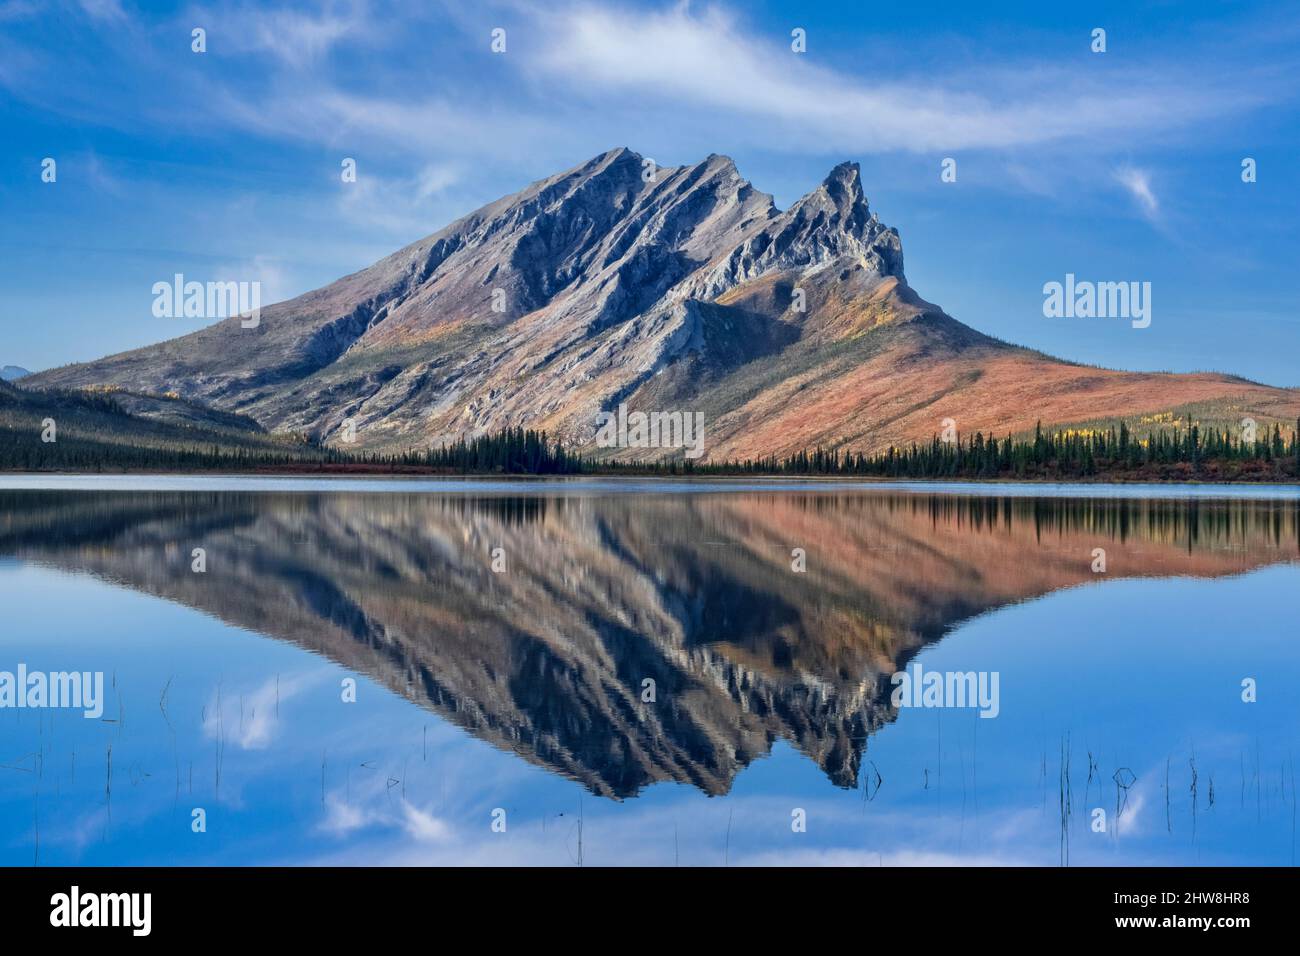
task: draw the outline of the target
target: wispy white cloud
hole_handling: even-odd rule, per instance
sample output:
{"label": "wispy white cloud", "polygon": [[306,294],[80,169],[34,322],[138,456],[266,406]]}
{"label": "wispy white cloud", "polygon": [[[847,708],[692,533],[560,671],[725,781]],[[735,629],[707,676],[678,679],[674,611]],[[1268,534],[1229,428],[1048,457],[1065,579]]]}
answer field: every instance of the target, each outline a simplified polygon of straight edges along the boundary
{"label": "wispy white cloud", "polygon": [[1132,197],[1146,218],[1153,219],[1158,215],[1160,207],[1159,201],[1152,188],[1150,172],[1144,169],[1126,166],[1115,171],[1115,179]]}
{"label": "wispy white cloud", "polygon": [[386,176],[370,171],[363,165],[358,165],[356,182],[339,184],[340,194],[338,210],[342,217],[355,224],[381,228],[391,233],[415,236],[430,233],[454,218],[455,205],[446,202],[449,193],[462,179],[462,169],[454,163],[435,163],[426,165],[411,176]]}
{"label": "wispy white cloud", "polygon": [[37,16],[40,12],[40,6],[33,0],[5,0],[0,3],[0,23],[22,20]]}
{"label": "wispy white cloud", "polygon": [[316,829],[336,837],[347,837],[363,829],[377,828],[387,833],[400,832],[407,846],[413,850],[417,847],[447,844],[452,841],[454,831],[448,822],[427,809],[419,808],[403,797],[393,801],[387,783],[377,775],[366,780],[359,777],[351,784],[352,794],[332,790],[324,799],[325,812]]}
{"label": "wispy white cloud", "polygon": [[[213,281],[259,282],[260,301],[263,305],[286,300],[299,292],[293,276],[284,266],[278,257],[266,255],[255,255],[246,259],[220,264],[213,269]],[[281,686],[281,699],[296,692],[297,686]],[[257,693],[263,697],[269,692],[267,688],[263,688]]]}
{"label": "wispy white cloud", "polygon": [[85,156],[82,162],[82,171],[88,182],[96,188],[114,196],[122,196],[124,189],[124,185],[121,179],[109,169],[102,159],[96,153],[92,152]]}
{"label": "wispy white cloud", "polygon": [[[241,750],[261,750],[267,748],[280,731],[280,709],[294,697],[308,687],[318,684],[329,675],[325,669],[284,678],[270,678],[246,693],[228,688],[223,692],[213,691],[205,708],[202,729],[206,737],[213,740],[233,740]],[[262,300],[268,301],[265,292]]]}
{"label": "wispy white cloud", "polygon": [[380,819],[372,810],[348,801],[341,795],[332,791],[325,800],[326,813],[319,825],[319,829],[334,836],[345,837],[361,829],[374,824]]}
{"label": "wispy white cloud", "polygon": [[797,150],[848,149],[861,152],[951,149],[1003,149],[1074,139],[1089,140],[1094,147],[1120,143],[1125,132],[1166,128],[1244,105],[1237,95],[1164,72],[1139,76],[1131,71],[1101,79],[1065,64],[1032,62],[981,71],[979,84],[954,83],[943,68],[928,64],[924,77],[875,81],[869,74],[849,75],[814,62],[784,45],[752,35],[725,9],[715,6],[697,14],[684,4],[663,12],[578,5],[557,13],[540,26],[546,39],[541,65],[548,74],[568,81],[574,96],[607,100],[618,97],[639,108],[651,103],[670,103],[679,108],[711,111],[731,124],[756,121],[767,139]]}
{"label": "wispy white cloud", "polygon": [[450,839],[453,830],[448,824],[428,811],[420,809],[403,799],[401,803],[404,830],[409,837],[420,842],[443,842]]}
{"label": "wispy white cloud", "polygon": [[[686,157],[725,146],[820,154],[1001,150],[1054,146],[1095,154],[1131,149],[1144,138],[1294,94],[1288,83],[1256,83],[1247,67],[1208,81],[1194,73],[1195,53],[1097,71],[1083,53],[1079,62],[1043,57],[982,63],[941,57],[918,44],[913,70],[883,74],[829,65],[813,54],[793,54],[786,37],[758,33],[733,7],[614,7],[560,2],[541,11],[508,5],[500,17],[521,40],[504,56],[489,56],[484,21],[447,8],[436,14],[374,0],[353,0],[310,7],[294,4],[189,8],[168,25],[172,29],[205,23],[213,57],[233,55],[257,62],[257,70],[177,70],[157,53],[157,43],[137,31],[103,31],[104,56],[133,64],[129,76],[149,89],[166,69],[170,102],[155,107],[151,96],[118,111],[95,100],[93,122],[128,126],[154,123],[215,139],[233,134],[323,146],[356,156],[364,146],[412,169],[447,156],[494,166],[553,167],[563,144],[588,143],[637,145],[650,116],[672,120],[655,134]],[[0,81],[45,109],[86,120],[91,108],[59,90],[81,90],[86,84],[57,79],[64,68],[48,58],[17,71],[0,65]],[[416,16],[432,42],[412,49],[410,16]],[[336,55],[375,65],[364,71],[340,70]]]}
{"label": "wispy white cloud", "polygon": [[[1098,154],[1132,147],[1135,139],[1290,95],[1285,85],[1253,83],[1247,71],[1209,85],[1188,72],[1188,57],[1098,72],[1078,63],[1043,58],[991,63],[937,62],[918,47],[915,71],[883,77],[826,65],[811,55],[794,54],[782,39],[757,34],[728,7],[610,8],[580,3],[511,11],[512,33],[529,39],[473,66],[473,93],[461,95],[452,76],[433,91],[427,81],[428,59],[412,60],[398,17],[360,2],[328,5],[315,12],[283,7],[212,12],[221,37],[209,42],[237,53],[270,54],[271,60],[254,88],[224,73],[204,78],[205,118],[255,135],[347,148],[362,141],[395,157],[440,155],[522,161],[554,148],[558,129],[569,142],[605,129],[604,144],[633,139],[652,114],[673,119],[666,135],[692,154],[723,131],[730,143],[806,153],[875,153],[950,150],[1003,150],[1060,144]],[[383,82],[340,85],[328,54],[382,48]],[[436,41],[461,52],[488,45],[481,23],[448,16]]]}
{"label": "wispy white cloud", "polygon": [[90,17],[97,20],[114,21],[126,20],[127,16],[119,0],[79,0],[79,6]]}
{"label": "wispy white cloud", "polygon": [[520,143],[554,138],[555,122],[537,113],[507,105],[497,106],[481,101],[469,105],[419,93],[383,96],[336,89],[325,76],[313,80],[279,86],[254,98],[228,86],[211,92],[210,115],[230,126],[267,137],[320,144],[347,151],[344,155],[356,155],[364,146],[386,155],[407,158],[433,155],[496,159],[512,155]]}
{"label": "wispy white cloud", "polygon": [[356,43],[373,39],[380,19],[366,2],[330,2],[314,7],[302,8],[291,6],[274,7],[246,4],[194,8],[192,15],[195,24],[206,29],[214,49],[235,53],[264,53],[297,70],[320,63],[340,42]]}

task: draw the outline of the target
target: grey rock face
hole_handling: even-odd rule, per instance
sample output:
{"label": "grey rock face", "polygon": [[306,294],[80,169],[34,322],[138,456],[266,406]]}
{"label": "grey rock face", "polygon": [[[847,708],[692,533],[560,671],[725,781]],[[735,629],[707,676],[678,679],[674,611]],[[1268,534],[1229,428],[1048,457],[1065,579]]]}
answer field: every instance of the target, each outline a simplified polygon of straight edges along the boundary
{"label": "grey rock face", "polygon": [[767,226],[732,250],[690,292],[697,297],[710,300],[739,284],[778,271],[815,268],[842,260],[865,264],[875,275],[903,278],[901,241],[896,230],[882,226],[870,209],[861,188],[858,165],[847,163],[837,166],[818,188],[800,200],[787,212],[774,216]]}

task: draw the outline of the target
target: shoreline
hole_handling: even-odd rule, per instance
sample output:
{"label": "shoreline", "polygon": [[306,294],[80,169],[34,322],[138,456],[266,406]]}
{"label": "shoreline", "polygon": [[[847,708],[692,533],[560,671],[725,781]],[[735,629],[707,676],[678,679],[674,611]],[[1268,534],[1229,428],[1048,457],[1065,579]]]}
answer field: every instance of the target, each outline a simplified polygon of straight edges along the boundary
{"label": "shoreline", "polygon": [[0,473],[0,490],[17,492],[210,493],[396,493],[462,495],[525,496],[602,494],[627,495],[734,493],[887,493],[999,498],[1061,498],[1094,499],[1300,501],[1300,484],[1253,482],[1223,483],[1197,482],[1104,482],[916,479],[908,480],[822,476],[645,476],[395,475],[389,474],[308,476],[299,474],[240,473]]}
{"label": "shoreline", "polygon": [[29,471],[0,469],[0,480],[22,478],[96,478],[159,477],[300,479],[321,480],[410,480],[518,482],[568,482],[584,480],[680,483],[687,482],[784,482],[880,485],[920,484],[1013,485],[1145,485],[1179,487],[1216,486],[1263,487],[1273,486],[1300,490],[1300,480],[1276,480],[1272,478],[1167,478],[1144,476],[1097,475],[1080,477],[963,477],[883,477],[874,475],[701,473],[683,474],[626,471],[536,474],[512,472],[449,472],[411,466],[396,468],[360,469],[348,467],[234,470],[85,470],[79,471],[47,470]]}

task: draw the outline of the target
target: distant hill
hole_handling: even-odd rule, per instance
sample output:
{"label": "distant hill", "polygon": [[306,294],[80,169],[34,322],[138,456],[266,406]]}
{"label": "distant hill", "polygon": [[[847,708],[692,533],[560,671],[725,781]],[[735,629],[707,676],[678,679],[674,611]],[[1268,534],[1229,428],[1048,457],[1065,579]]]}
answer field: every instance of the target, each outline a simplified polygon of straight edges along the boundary
{"label": "distant hill", "polygon": [[0,380],[9,381],[13,381],[31,374],[28,370],[18,366],[8,365],[0,367]]}
{"label": "distant hill", "polygon": [[182,399],[109,390],[29,390],[0,381],[0,468],[86,470],[102,468],[163,469],[312,462],[330,453],[305,441],[301,436],[267,434],[256,421],[237,414],[215,411]]}
{"label": "distant hill", "polygon": [[796,453],[813,447],[870,453],[930,440],[950,417],[962,434],[1026,434],[1039,420],[1051,427],[1115,421],[1170,423],[1195,408],[1202,424],[1236,428],[1244,417],[1291,426],[1300,412],[1300,391],[1262,385],[1229,375],[1122,372],[1073,364],[984,336],[920,297],[906,282],[900,235],[870,212],[856,163],[837,166],[819,186],[784,211],[742,177],[731,160],[715,154],[692,166],[654,168],[628,149],[616,149],[498,200],[372,265],[320,289],[263,309],[256,329],[232,318],[158,345],[32,375],[23,385],[38,388],[116,387],[142,395],[170,394],[250,418],[271,432],[299,432],[334,446],[355,434],[355,449],[398,452],[519,426],[544,430],[576,452],[628,458],[681,457],[681,449],[597,448],[598,415],[625,403],[630,410],[698,412],[706,432],[703,461]]}

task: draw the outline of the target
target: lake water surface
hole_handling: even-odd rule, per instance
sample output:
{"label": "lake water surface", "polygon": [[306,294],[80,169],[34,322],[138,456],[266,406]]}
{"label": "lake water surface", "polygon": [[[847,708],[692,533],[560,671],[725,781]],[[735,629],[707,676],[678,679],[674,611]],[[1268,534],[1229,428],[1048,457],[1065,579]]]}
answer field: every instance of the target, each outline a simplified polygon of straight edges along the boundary
{"label": "lake water surface", "polygon": [[[470,481],[133,477],[0,477],[0,670],[103,672],[103,713],[90,720],[74,709],[0,707],[0,862],[6,865],[412,863],[736,865],[763,864],[1294,864],[1296,857],[1295,757],[1300,749],[1300,496],[1294,488],[855,484],[843,482]],[[996,708],[894,706],[891,675],[905,669],[996,677]]]}

